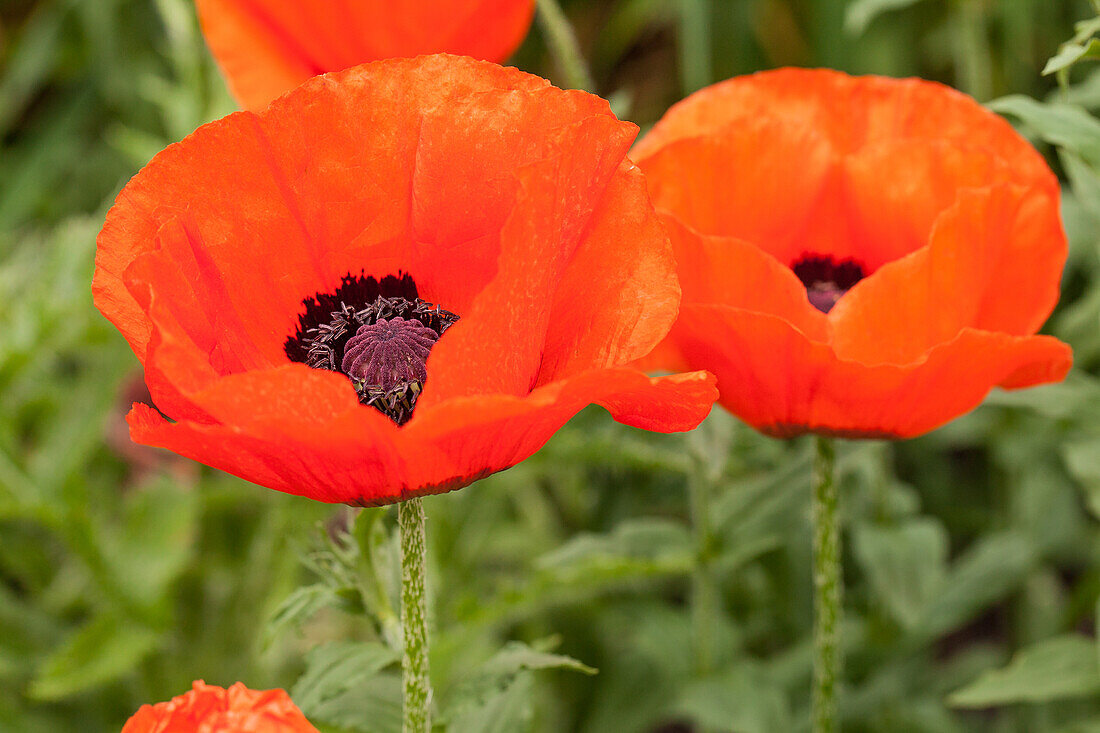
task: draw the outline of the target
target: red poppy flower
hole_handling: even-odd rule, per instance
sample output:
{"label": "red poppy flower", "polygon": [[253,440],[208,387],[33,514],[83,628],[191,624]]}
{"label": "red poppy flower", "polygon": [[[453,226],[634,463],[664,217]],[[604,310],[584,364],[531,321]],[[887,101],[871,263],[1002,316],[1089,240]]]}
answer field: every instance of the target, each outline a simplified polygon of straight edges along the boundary
{"label": "red poppy flower", "polygon": [[652,350],[674,322],[680,297],[671,247],[646,195],[644,177],[625,157],[637,127],[617,120],[599,97],[556,89],[537,77],[468,58],[435,56],[380,62],[312,80],[259,114],[237,112],[159,154],[120,194],[98,239],[94,292],[96,305],[121,330],[144,365],[147,383],[159,412],[138,403],[128,417],[134,441],[167,448],[268,487],[325,501],[380,504],[458,488],[528,457],[582,406],[600,403],[620,422],[657,431],[690,430],[705,416],[717,395],[711,375],[700,373],[653,379],[626,365]]}
{"label": "red poppy flower", "polygon": [[239,103],[255,111],[315,75],[344,69],[374,60],[446,52],[499,62],[507,58],[523,41],[532,20],[535,0],[372,0],[309,2],[298,0],[196,0],[205,36]]}
{"label": "red poppy flower", "polygon": [[143,706],[128,720],[121,733],[243,733],[250,731],[269,733],[318,733],[282,689],[252,691],[239,682],[227,689],[205,684],[202,680],[193,683],[192,690],[167,702]]}
{"label": "red poppy flower", "polygon": [[634,151],[677,251],[684,300],[676,327],[646,365],[711,369],[719,378],[720,403],[761,431],[782,438],[808,432],[854,437],[909,437],[924,433],[977,406],[993,385],[1013,389],[1062,379],[1071,365],[1070,348],[1052,338],[1034,335],[1055,306],[1067,248],[1058,213],[1058,183],[1039,155],[1002,120],[957,91],[925,81],[851,77],[831,71],[788,69],[735,79],[704,89],[672,108]]}

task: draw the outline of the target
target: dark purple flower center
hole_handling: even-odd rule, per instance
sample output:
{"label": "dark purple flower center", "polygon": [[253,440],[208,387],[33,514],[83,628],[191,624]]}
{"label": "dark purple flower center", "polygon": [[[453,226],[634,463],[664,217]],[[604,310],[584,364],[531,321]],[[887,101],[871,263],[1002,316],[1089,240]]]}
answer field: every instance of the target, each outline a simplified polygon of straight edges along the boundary
{"label": "dark purple flower center", "polygon": [[845,293],[865,276],[864,268],[856,260],[849,258],[837,260],[830,255],[804,254],[801,258],[792,264],[791,268],[805,286],[810,303],[820,311],[828,313]]}
{"label": "dark purple flower center", "polygon": [[403,382],[418,381],[422,383],[426,380],[426,361],[431,348],[440,336],[434,330],[413,319],[395,318],[362,325],[346,344],[340,368],[354,381],[376,385],[388,390]]}
{"label": "dark purple flower center", "polygon": [[361,403],[376,408],[400,425],[409,420],[427,377],[426,362],[432,347],[443,333],[459,319],[457,315],[419,298],[415,283],[409,275],[389,276],[380,279],[348,275],[334,293],[318,294],[303,301],[306,312],[299,316],[298,332],[286,341],[284,348],[290,359],[315,368],[341,372],[346,375],[355,387]]}

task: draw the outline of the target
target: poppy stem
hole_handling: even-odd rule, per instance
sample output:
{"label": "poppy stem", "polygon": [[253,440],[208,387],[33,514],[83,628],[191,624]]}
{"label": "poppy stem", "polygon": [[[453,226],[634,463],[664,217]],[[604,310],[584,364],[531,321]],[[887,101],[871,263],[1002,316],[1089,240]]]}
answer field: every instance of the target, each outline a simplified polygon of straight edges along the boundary
{"label": "poppy stem", "polygon": [[428,644],[425,587],[426,550],[425,515],[421,498],[414,498],[398,504],[398,520],[401,548],[402,580],[402,596],[401,619],[404,637],[404,653],[402,663],[404,691],[404,714],[403,733],[430,733],[430,708],[432,693],[429,677]]}
{"label": "poppy stem", "polygon": [[696,556],[692,575],[691,598],[691,613],[692,637],[696,675],[704,677],[713,671],[714,632],[717,621],[718,590],[711,565],[713,540],[709,515],[710,496],[712,487],[701,459],[697,458],[695,469],[689,479],[689,487],[692,524],[696,547]]}
{"label": "poppy stem", "polygon": [[841,572],[840,539],[838,516],[838,493],[835,478],[835,449],[832,439],[816,435],[812,496],[814,608],[814,649],[812,715],[813,733],[835,733],[838,729],[836,713],[836,690],[840,669],[838,631],[841,612]]}
{"label": "poppy stem", "polygon": [[712,76],[712,52],[711,33],[714,14],[710,0],[680,0],[680,13],[679,44],[682,88],[685,94],[690,94],[710,84]]}
{"label": "poppy stem", "polygon": [[587,91],[595,91],[595,83],[587,64],[581,51],[573,28],[556,0],[536,0],[540,22],[545,32],[552,52],[561,68],[570,87]]}

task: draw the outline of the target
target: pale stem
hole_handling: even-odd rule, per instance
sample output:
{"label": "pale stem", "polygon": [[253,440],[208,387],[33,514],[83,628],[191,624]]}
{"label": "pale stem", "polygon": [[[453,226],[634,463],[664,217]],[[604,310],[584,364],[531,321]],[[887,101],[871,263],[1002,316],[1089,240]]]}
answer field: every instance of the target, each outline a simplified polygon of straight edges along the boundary
{"label": "pale stem", "polygon": [[814,606],[814,649],[812,715],[813,733],[835,733],[838,729],[836,709],[837,685],[841,667],[838,633],[841,610],[841,594],[842,590],[839,523],[837,514],[838,496],[835,478],[835,449],[831,438],[817,436],[815,440],[816,453],[813,471],[812,504]]}
{"label": "pale stem", "polygon": [[546,33],[551,50],[561,68],[570,87],[591,92],[595,90],[595,83],[581,51],[574,31],[557,0],[536,0],[540,22]]}

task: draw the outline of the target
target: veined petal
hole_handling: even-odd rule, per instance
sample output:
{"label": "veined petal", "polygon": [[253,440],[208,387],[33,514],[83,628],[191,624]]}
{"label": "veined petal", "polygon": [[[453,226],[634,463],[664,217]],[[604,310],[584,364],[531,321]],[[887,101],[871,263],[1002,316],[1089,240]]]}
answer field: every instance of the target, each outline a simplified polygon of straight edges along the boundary
{"label": "veined petal", "polygon": [[305,3],[298,0],[196,0],[202,24],[208,42],[240,103],[255,111],[317,74],[338,71],[369,61],[444,52],[501,62],[522,42],[533,17],[534,0],[360,0]]}

